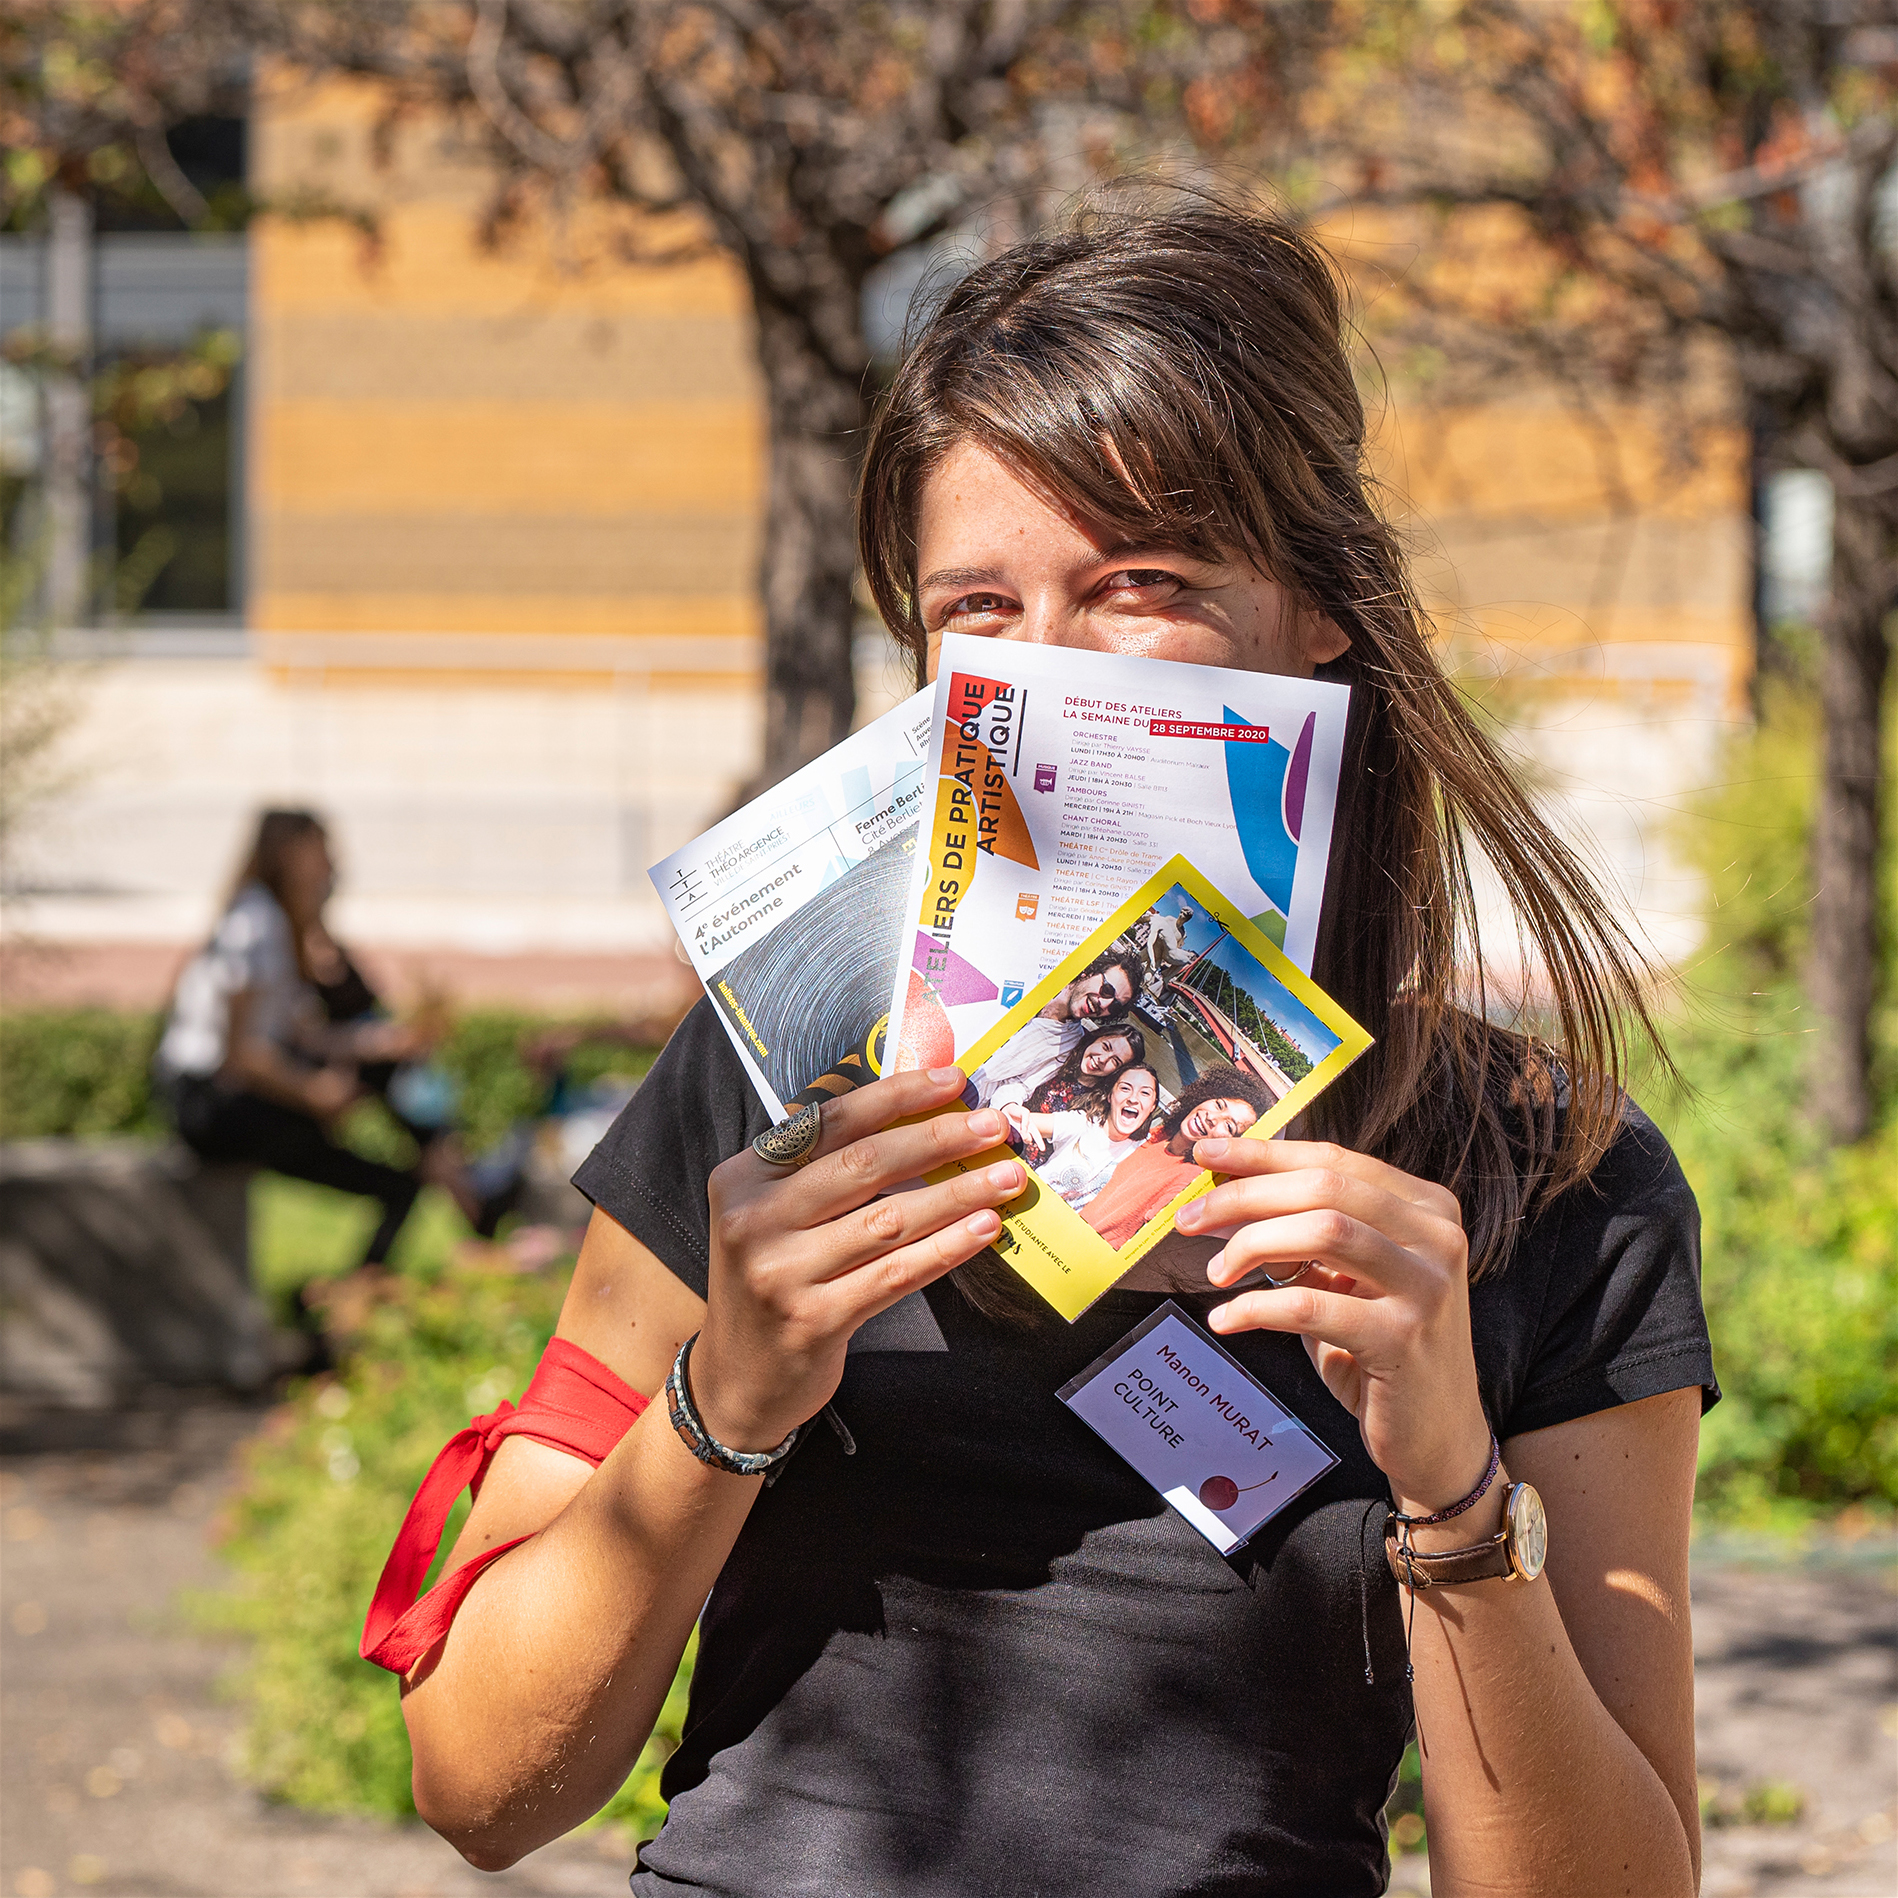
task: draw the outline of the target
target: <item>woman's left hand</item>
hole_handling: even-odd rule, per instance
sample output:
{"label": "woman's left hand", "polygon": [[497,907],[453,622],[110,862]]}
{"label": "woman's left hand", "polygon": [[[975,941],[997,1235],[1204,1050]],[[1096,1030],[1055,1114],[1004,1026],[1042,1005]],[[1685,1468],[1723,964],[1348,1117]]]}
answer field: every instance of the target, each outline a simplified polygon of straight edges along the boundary
{"label": "woman's left hand", "polygon": [[1470,1334],[1467,1243],[1457,1200],[1448,1190],[1336,1145],[1276,1140],[1207,1139],[1195,1145],[1197,1163],[1230,1176],[1176,1219],[1179,1232],[1227,1242],[1205,1269],[1213,1285],[1230,1286],[1258,1271],[1280,1280],[1312,1262],[1294,1286],[1244,1290],[1210,1315],[1215,1333],[1265,1329],[1298,1333],[1329,1390],[1357,1418],[1368,1452],[1389,1479],[1399,1510],[1425,1515],[1461,1499],[1481,1477],[1489,1456],[1489,1430],[1479,1399]]}

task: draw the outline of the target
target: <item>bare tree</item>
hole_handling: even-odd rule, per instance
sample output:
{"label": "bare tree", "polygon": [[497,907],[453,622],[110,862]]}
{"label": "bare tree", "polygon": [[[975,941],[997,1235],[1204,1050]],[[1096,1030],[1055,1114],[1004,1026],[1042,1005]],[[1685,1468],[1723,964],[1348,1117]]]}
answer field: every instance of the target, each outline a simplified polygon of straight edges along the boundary
{"label": "bare tree", "polygon": [[[1819,682],[1825,737],[1814,863],[1809,992],[1823,1023],[1811,1067],[1811,1108],[1829,1136],[1854,1140],[1870,1125],[1870,1025],[1877,975],[1881,733],[1898,557],[1898,0],[1340,0],[1325,10],[1329,57],[1277,137],[1293,136],[1333,200],[1415,213],[1423,253],[1381,318],[1487,371],[1529,369],[1587,400],[1636,397],[1691,422],[1690,410],[1750,430],[1767,464],[1822,470],[1836,495],[1831,599],[1822,617]],[[1282,28],[1272,0],[1235,0],[1262,44]]]}
{"label": "bare tree", "polygon": [[1051,200],[1114,160],[1149,119],[1175,120],[1200,74],[1251,61],[1254,48],[1233,25],[1209,31],[1186,8],[1113,0],[456,0],[425,8],[403,0],[252,0],[258,34],[304,68],[362,74],[385,82],[392,104],[447,109],[482,127],[499,169],[493,224],[560,202],[614,203],[643,216],[629,245],[644,257],[675,255],[680,220],[735,259],[750,291],[768,414],[768,482],[759,583],[766,631],[767,728],[760,784],[773,781],[846,735],[854,713],[852,497],[873,373],[862,313],[866,278],[887,255],[980,213],[1002,236],[1033,227]]}

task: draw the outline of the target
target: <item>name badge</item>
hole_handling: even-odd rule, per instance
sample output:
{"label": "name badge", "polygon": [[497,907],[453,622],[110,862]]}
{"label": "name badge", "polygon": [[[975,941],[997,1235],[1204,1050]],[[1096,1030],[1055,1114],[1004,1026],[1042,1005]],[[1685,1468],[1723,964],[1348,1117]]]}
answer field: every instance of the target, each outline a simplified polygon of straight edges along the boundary
{"label": "name badge", "polygon": [[1057,1395],[1223,1555],[1232,1552],[1339,1460],[1311,1431],[1281,1405],[1216,1341],[1169,1299],[1111,1349],[1062,1386]]}

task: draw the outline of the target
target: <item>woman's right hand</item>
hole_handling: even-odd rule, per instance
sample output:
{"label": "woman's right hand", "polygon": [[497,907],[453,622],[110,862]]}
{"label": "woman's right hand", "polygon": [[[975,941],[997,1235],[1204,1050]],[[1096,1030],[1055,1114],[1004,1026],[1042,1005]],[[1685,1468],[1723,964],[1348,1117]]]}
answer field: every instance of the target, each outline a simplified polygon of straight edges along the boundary
{"label": "woman's right hand", "polygon": [[1022,1166],[1008,1156],[937,1185],[894,1190],[932,1170],[998,1147],[1004,1121],[995,1111],[941,1112],[960,1096],[965,1078],[958,1068],[898,1074],[825,1103],[819,1157],[795,1172],[768,1164],[748,1148],[717,1168],[710,1177],[711,1255],[706,1315],[689,1364],[692,1398],[710,1435],[735,1450],[769,1450],[824,1407],[839,1386],[849,1337],[868,1319],[978,1254],[1001,1230],[996,1208],[1016,1196],[1026,1183]]}

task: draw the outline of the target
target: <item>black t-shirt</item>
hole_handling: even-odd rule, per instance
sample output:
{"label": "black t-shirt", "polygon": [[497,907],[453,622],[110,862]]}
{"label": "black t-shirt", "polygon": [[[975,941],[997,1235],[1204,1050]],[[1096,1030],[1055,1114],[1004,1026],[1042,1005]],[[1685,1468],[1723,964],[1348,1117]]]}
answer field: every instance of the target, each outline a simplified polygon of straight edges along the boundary
{"label": "black t-shirt", "polygon": [[[853,1339],[835,1406],[857,1445],[814,1429],[757,1501],[706,1606],[684,1740],[663,1774],[671,1812],[631,1878],[634,1892],[824,1898],[1212,1894],[1373,1894],[1385,1889],[1383,1811],[1412,1722],[1396,1587],[1381,1556],[1386,1483],[1294,1336],[1247,1332],[1221,1342],[1338,1454],[1340,1465],[1225,1559],[1056,1399],[1055,1391],[1156,1307],[1162,1294],[1110,1292],[1071,1326],[1053,1314],[1016,1328],[986,1320],[944,1282],[876,1319]],[[1634,1111],[1592,1181],[1524,1230],[1509,1268],[1472,1288],[1475,1352],[1484,1406],[1502,1438],[1675,1388],[1716,1389],[1698,1286],[1698,1210],[1659,1132]],[[575,1183],[702,1296],[708,1282],[706,1176],[768,1123],[707,1002],[698,1005]],[[1200,1322],[1224,1292],[1174,1295]]]}

